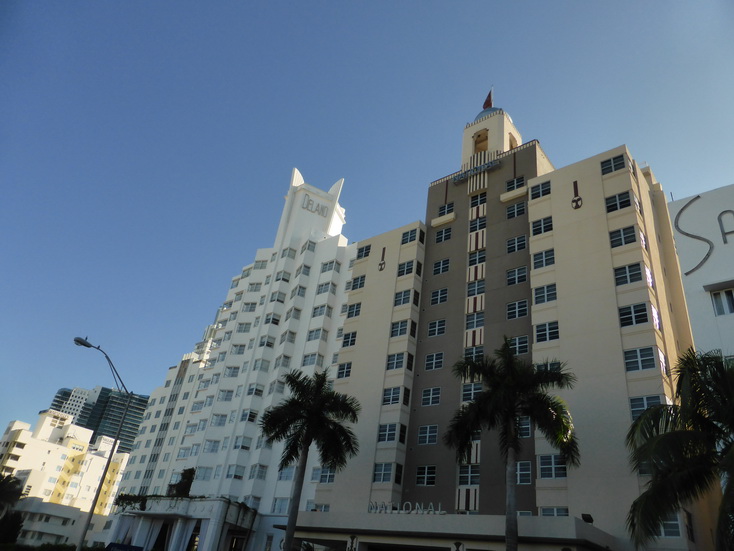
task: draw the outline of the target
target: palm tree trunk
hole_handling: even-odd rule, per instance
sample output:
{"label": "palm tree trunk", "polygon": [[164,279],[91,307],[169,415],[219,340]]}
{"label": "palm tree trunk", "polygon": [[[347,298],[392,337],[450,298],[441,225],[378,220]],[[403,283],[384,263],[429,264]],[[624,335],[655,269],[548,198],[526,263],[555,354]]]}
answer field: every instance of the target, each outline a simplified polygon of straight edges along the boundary
{"label": "palm tree trunk", "polygon": [[506,551],[517,551],[518,547],[518,521],[516,495],[516,450],[511,446],[507,450],[506,467],[506,526],[505,530],[506,546]]}
{"label": "palm tree trunk", "polygon": [[293,543],[299,507],[305,475],[307,461],[310,442],[304,443],[294,475],[294,480],[291,497],[288,510],[288,517],[285,536],[282,549],[285,551],[293,551]]}

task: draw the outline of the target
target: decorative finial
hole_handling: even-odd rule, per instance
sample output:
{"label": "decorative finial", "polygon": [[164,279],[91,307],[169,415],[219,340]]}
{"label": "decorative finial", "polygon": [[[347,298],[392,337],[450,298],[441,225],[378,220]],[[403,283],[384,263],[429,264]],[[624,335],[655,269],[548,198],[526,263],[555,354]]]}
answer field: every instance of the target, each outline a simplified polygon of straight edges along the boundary
{"label": "decorative finial", "polygon": [[493,97],[492,99],[493,92],[493,88],[492,86],[487,97],[484,102],[483,107],[483,109],[493,108]]}

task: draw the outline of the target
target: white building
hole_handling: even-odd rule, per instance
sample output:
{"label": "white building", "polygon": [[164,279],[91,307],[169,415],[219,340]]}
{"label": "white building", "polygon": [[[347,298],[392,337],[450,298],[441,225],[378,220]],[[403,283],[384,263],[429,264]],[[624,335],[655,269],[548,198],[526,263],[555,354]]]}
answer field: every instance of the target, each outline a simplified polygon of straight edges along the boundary
{"label": "white building", "polygon": [[730,185],[669,203],[677,250],[680,261],[687,304],[697,350],[704,351],[719,349],[727,356],[734,356],[734,234],[734,185]]}

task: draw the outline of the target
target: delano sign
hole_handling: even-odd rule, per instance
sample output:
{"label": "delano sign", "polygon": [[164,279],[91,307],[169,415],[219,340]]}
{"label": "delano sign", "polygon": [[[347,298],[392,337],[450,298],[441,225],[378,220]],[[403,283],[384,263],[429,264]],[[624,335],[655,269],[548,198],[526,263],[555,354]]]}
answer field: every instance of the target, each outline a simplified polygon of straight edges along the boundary
{"label": "delano sign", "polygon": [[423,503],[405,501],[401,503],[389,502],[376,502],[370,501],[368,507],[368,513],[387,514],[446,514],[439,501],[437,508],[432,503],[428,503],[426,507]]}
{"label": "delano sign", "polygon": [[308,211],[319,215],[326,218],[328,215],[328,206],[326,205],[315,202],[310,196],[309,194],[305,194],[304,199],[302,204],[302,208]]}

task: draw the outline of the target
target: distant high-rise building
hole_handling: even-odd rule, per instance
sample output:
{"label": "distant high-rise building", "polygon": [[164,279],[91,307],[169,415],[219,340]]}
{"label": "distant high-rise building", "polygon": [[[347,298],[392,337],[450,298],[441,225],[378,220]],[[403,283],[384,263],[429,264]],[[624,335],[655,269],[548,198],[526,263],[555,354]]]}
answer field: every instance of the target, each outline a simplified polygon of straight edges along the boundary
{"label": "distant high-rise building", "polygon": [[[356,431],[361,452],[338,474],[319,465],[317,453],[310,454],[296,535],[314,544],[354,551],[416,549],[487,549],[504,538],[505,468],[494,433],[479,433],[469,462],[460,464],[441,440],[455,411],[482,391],[480,382],[458,380],[450,369],[458,359],[490,356],[508,338],[517,356],[541,369],[555,369],[560,360],[579,378],[576,387],[559,393],[572,412],[580,443],[581,466],[572,470],[527,419],[517,419],[522,441],[515,477],[522,549],[632,550],[624,522],[631,504],[644,488],[647,476],[631,472],[624,438],[631,423],[648,406],[673,400],[672,362],[693,342],[663,189],[648,167],[639,167],[624,145],[562,168],[554,168],[536,139],[525,143],[508,114],[489,103],[464,130],[460,169],[429,184],[426,219],[350,245],[341,233],[345,213],[338,203],[341,181],[326,192],[306,184],[295,171],[273,247],[260,250],[233,280],[223,304],[195,350],[168,371],[164,384],[153,392],[123,483],[123,492],[158,496],[178,482],[185,469],[196,469],[191,493],[209,502],[184,513],[161,497],[140,514],[128,511],[116,527],[113,540],[149,548],[167,539],[167,551],[180,551],[197,539],[200,551],[273,549],[281,544],[295,468],[278,469],[282,445],[269,446],[260,433],[258,419],[286,395],[282,375],[293,368],[309,373],[329,367],[335,390],[355,396],[363,405]],[[661,550],[711,550],[712,496],[689,504],[660,527]],[[231,512],[239,501],[258,511],[255,520]]]}
{"label": "distant high-rise building", "polygon": [[[91,390],[80,388],[69,389],[63,388],[58,390],[51,404],[51,409],[72,415],[72,423],[93,430],[93,441],[99,436],[108,436],[113,438],[116,434],[128,400],[128,394],[123,392],[105,387],[98,386]],[[120,452],[130,452],[150,397],[133,393],[130,397],[130,403],[119,436],[120,440],[119,447]]]}

